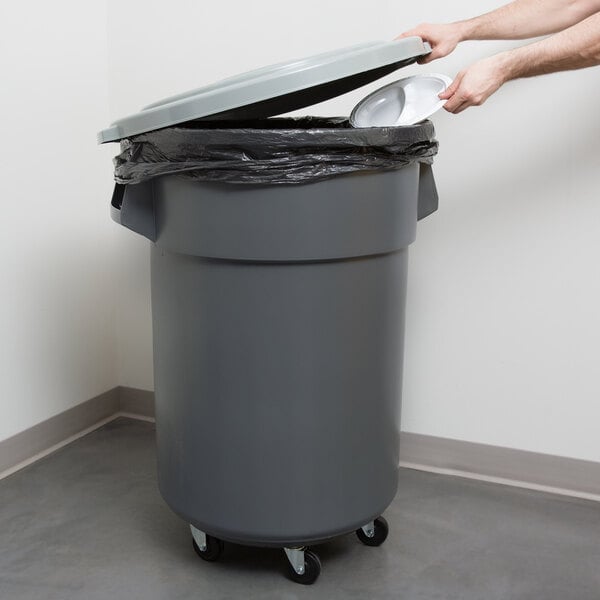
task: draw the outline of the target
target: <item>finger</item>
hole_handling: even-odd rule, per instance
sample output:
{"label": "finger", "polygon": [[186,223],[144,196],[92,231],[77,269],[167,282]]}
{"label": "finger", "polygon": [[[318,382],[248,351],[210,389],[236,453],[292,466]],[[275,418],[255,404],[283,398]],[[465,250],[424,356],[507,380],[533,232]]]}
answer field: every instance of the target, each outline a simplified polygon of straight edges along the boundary
{"label": "finger", "polygon": [[473,105],[472,104],[471,102],[463,102],[461,105],[456,108],[453,112],[453,114],[458,114],[462,112],[467,108]]}
{"label": "finger", "polygon": [[431,52],[419,58],[417,61],[418,64],[426,64],[441,57],[441,55],[437,47],[434,47]]}
{"label": "finger", "polygon": [[444,107],[447,111],[452,113],[457,114],[465,109],[472,103],[461,98],[456,98],[456,100],[448,106],[448,102]]}
{"label": "finger", "polygon": [[456,93],[448,99],[444,106],[445,110],[452,113],[461,105],[465,102],[465,99],[461,96]]}
{"label": "finger", "polygon": [[437,96],[441,99],[448,99],[453,96],[456,92],[459,86],[463,76],[459,73],[451,84],[441,93]]}

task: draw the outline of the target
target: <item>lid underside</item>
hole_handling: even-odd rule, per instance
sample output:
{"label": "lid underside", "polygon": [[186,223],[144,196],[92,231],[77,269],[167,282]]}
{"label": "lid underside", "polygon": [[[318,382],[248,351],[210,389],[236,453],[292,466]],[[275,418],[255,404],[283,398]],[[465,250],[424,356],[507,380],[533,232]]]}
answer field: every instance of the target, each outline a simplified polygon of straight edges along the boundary
{"label": "lid underside", "polygon": [[266,67],[230,78],[150,105],[138,113],[116,121],[108,128],[98,134],[99,143],[117,141],[123,138],[197,119],[215,120],[264,118],[289,112],[333,98],[365,85],[417,60],[421,56],[430,52],[430,47],[417,36],[390,42],[375,42],[317,55],[309,58]]}

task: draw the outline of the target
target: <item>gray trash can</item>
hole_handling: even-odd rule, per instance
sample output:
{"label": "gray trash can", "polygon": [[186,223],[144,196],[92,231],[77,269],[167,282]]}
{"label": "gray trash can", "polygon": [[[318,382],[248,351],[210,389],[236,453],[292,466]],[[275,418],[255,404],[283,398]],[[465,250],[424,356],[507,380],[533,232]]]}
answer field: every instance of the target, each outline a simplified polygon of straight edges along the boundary
{"label": "gray trash can", "polygon": [[[381,545],[388,533],[382,514],[395,496],[397,485],[405,301],[408,246],[415,240],[417,219],[438,207],[430,166],[413,160],[400,168],[354,172],[297,185],[237,185],[166,174],[132,185],[118,185],[112,202],[113,219],[151,239],[152,304],[159,487],[168,505],[191,526],[195,550],[206,560],[218,559],[226,542],[285,548],[292,580],[311,584],[320,572],[319,558],[306,547],[355,530],[365,545]],[[100,141],[114,141],[198,118],[246,118],[276,114],[346,91],[413,61],[429,50],[417,37],[400,42],[373,44],[308,59],[299,63],[268,68],[156,104],[134,116],[117,122],[99,135]]]}

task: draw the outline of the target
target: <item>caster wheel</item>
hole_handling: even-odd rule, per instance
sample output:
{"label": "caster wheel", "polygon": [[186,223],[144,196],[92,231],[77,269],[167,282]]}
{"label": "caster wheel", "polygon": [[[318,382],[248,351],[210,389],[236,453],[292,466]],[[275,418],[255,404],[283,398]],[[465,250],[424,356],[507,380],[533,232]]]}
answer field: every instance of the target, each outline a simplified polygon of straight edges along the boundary
{"label": "caster wheel", "polygon": [[289,575],[290,579],[297,583],[305,585],[313,584],[319,576],[321,571],[321,563],[319,558],[316,554],[309,550],[304,551],[304,572],[301,574],[297,573],[295,569],[290,565],[289,568]]}
{"label": "caster wheel", "polygon": [[203,560],[211,562],[216,561],[221,557],[224,549],[224,545],[223,541],[217,538],[207,535],[206,538],[206,549],[202,550],[198,545],[194,539],[193,541],[193,547],[195,551]]}
{"label": "caster wheel", "polygon": [[367,535],[362,528],[356,529],[356,534],[359,540],[365,545],[374,547],[379,546],[386,540],[389,531],[388,524],[385,518],[381,516],[374,520],[374,529],[372,537]]}

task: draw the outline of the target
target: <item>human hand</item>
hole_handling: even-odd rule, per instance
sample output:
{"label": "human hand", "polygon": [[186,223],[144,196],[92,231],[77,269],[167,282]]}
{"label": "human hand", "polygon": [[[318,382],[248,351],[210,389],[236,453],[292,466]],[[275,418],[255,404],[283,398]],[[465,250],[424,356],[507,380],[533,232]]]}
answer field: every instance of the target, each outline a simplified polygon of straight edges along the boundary
{"label": "human hand", "polygon": [[401,34],[395,39],[399,39],[412,36],[417,36],[428,42],[432,48],[432,52],[417,61],[421,64],[425,64],[437,59],[449,55],[463,39],[462,27],[460,23],[442,24],[435,24],[423,23],[412,29]]}
{"label": "human hand", "polygon": [[446,99],[445,109],[450,112],[456,114],[461,112],[470,106],[478,106],[482,104],[507,81],[507,76],[502,55],[497,55],[479,61],[459,73],[449,87],[439,95],[440,99]]}

